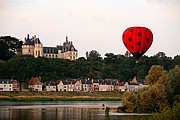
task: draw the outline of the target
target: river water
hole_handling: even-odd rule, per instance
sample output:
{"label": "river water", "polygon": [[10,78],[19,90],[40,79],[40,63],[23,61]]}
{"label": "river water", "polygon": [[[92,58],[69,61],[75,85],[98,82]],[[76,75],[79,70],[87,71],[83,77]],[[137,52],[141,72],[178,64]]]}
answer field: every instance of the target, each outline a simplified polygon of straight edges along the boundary
{"label": "river water", "polygon": [[[36,102],[9,102],[1,101],[0,104],[0,120],[147,120],[150,115],[146,114],[126,113],[117,113],[115,108],[116,108],[122,104],[118,101],[56,101]],[[106,107],[108,107],[112,108],[110,110],[109,115],[105,115],[105,108]],[[106,106],[102,107],[103,103]]]}

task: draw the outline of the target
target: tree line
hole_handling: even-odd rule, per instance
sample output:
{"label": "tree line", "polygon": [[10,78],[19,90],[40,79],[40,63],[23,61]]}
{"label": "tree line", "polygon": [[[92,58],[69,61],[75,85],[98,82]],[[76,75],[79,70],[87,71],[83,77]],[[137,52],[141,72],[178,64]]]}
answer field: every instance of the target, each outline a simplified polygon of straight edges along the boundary
{"label": "tree line", "polygon": [[132,57],[127,57],[124,55],[115,55],[112,53],[106,53],[104,58],[100,57],[98,52],[94,50],[91,51],[87,53],[87,58],[81,57],[74,61],[69,60],[65,59],[51,59],[43,57],[34,58],[32,55],[14,55],[12,58],[5,62],[0,62],[0,78],[2,79],[7,78],[11,78],[16,79],[21,82],[24,82],[34,76],[41,76],[42,80],[43,81],[56,80],[60,79],[77,78],[85,78],[102,79],[107,78],[118,79],[122,81],[128,81],[132,79],[135,75],[140,78],[144,79],[152,65],[159,65],[163,66],[165,70],[169,70],[173,68],[175,65],[179,65],[180,63],[180,56],[176,56],[172,59],[171,57],[163,56],[158,56],[158,53],[154,56],[148,57],[149,56],[144,56],[140,59],[140,63],[136,64],[134,58]]}

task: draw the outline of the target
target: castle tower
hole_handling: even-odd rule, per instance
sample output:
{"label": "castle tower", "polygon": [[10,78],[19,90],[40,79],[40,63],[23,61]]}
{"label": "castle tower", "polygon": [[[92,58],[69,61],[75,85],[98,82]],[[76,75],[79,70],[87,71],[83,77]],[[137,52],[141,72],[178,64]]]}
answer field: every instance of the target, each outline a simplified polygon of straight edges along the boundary
{"label": "castle tower", "polygon": [[43,56],[43,46],[38,37],[37,39],[36,36],[34,36],[31,38],[30,39],[29,35],[28,33],[27,38],[25,38],[24,43],[22,46],[22,54],[26,55],[25,54],[33,55],[34,57]]}
{"label": "castle tower", "polygon": [[33,38],[34,42],[34,57],[36,57],[36,58],[40,56],[41,58],[43,55],[43,45],[40,41],[39,38],[36,38],[35,34]]}
{"label": "castle tower", "polygon": [[29,40],[29,35],[28,33],[27,38],[25,38],[24,43],[22,46],[22,54],[24,55],[29,54],[30,55],[34,55],[34,40],[33,42],[30,38]]}

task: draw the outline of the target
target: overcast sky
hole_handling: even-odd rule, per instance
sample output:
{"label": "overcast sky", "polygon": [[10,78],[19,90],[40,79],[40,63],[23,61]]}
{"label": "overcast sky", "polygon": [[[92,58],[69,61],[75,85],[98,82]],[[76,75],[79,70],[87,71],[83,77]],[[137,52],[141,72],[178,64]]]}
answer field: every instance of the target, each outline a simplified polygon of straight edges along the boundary
{"label": "overcast sky", "polygon": [[145,55],[152,56],[161,51],[162,52],[166,53],[167,56],[173,57],[176,55],[180,55],[180,0],[0,0],[0,36],[9,35],[16,37],[22,40],[30,33],[30,36],[37,35],[40,39],[44,46],[51,46],[62,45],[65,40],[66,35],[68,36],[70,41],[72,41],[79,54],[79,57],[85,57],[85,53],[88,51],[95,50],[99,52],[103,57],[105,53],[123,54],[127,51],[122,42],[122,35],[124,30],[129,27],[134,26],[143,26],[148,27],[152,31],[154,36],[154,40],[152,45]]}

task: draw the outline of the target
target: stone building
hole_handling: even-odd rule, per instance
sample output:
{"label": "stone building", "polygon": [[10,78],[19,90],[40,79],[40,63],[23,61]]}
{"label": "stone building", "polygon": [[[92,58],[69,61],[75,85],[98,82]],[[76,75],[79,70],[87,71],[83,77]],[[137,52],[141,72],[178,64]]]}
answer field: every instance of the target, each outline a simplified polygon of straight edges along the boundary
{"label": "stone building", "polygon": [[43,47],[43,45],[40,40],[40,39],[35,36],[35,35],[31,38],[30,39],[29,35],[28,33],[27,38],[25,36],[24,43],[22,46],[22,54],[29,54],[34,56],[35,57],[40,57],[38,56],[42,57],[43,56],[49,58],[61,58],[65,59],[76,60],[78,56],[78,52],[73,45],[72,41],[68,41],[68,37],[66,35],[66,41],[62,44],[64,45],[58,45],[55,47]]}
{"label": "stone building", "polygon": [[27,39],[25,36],[24,43],[22,46],[22,54],[29,54],[34,56],[35,57],[41,56],[42,58],[43,54],[43,45],[40,41],[38,37],[37,39],[35,34],[32,38],[29,37],[29,33],[27,36]]}

